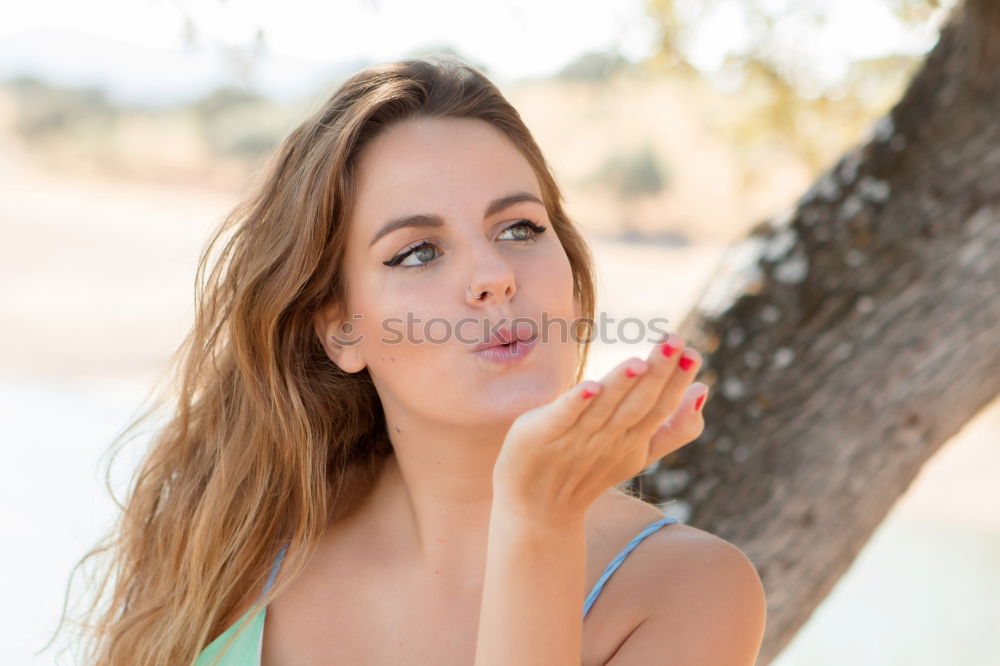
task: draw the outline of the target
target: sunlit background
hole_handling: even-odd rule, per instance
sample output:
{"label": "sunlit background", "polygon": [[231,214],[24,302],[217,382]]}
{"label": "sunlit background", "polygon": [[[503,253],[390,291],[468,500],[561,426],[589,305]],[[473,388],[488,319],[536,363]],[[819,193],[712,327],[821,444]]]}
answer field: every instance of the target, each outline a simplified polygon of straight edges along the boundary
{"label": "sunlit background", "polygon": [[[776,0],[608,2],[506,0],[498,3],[345,1],[336,3],[107,0],[86,3],[37,0],[0,9],[0,190],[0,431],[7,462],[0,471],[2,664],[55,664],[53,651],[37,654],[57,624],[71,567],[110,525],[116,509],[102,484],[106,448],[135,411],[191,323],[195,260],[210,231],[236,201],[248,178],[287,132],[346,76],[367,64],[429,52],[453,52],[486,71],[519,110],[557,173],[569,209],[593,244],[601,269],[599,312],[615,317],[683,319],[726,244],[769,216],[781,214],[842,151],[863,138],[901,93],[953,3],[912,0],[845,0],[833,3]],[[1000,626],[1000,493],[995,492],[1000,411],[994,404],[935,455],[834,590],[775,663],[779,666],[997,664],[996,628]],[[640,348],[599,344],[588,373],[595,377]],[[146,441],[139,438],[119,457],[111,477],[119,497]]]}

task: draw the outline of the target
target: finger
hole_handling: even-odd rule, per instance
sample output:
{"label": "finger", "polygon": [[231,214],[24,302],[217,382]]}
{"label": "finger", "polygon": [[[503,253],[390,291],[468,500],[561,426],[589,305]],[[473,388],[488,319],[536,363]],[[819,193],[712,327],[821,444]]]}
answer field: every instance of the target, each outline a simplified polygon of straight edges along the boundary
{"label": "finger", "polygon": [[684,357],[685,345],[683,338],[673,332],[652,349],[647,360],[651,369],[639,381],[637,388],[625,396],[605,426],[609,429],[619,431],[631,428],[644,419],[649,419],[650,411],[655,410],[659,415],[654,419],[657,424],[673,410],[667,411],[659,405],[664,389],[675,375],[679,372],[678,365]]}
{"label": "finger", "polygon": [[637,385],[637,381],[649,370],[649,363],[637,357],[632,357],[620,363],[601,380],[602,388],[601,395],[595,397],[593,405],[580,416],[576,427],[583,433],[591,433],[601,429],[613,413],[622,399]]}
{"label": "finger", "polygon": [[589,410],[594,403],[595,397],[603,392],[604,388],[599,382],[592,380],[584,380],[561,395],[552,403],[532,411],[538,413],[543,423],[550,425],[546,433],[553,435],[559,435],[568,430],[576,424],[582,414]]}
{"label": "finger", "polygon": [[677,410],[659,425],[650,439],[649,454],[643,467],[647,467],[666,455],[697,439],[704,430],[704,420],[703,413],[704,403],[707,402],[709,389],[707,385],[701,382],[695,382],[684,393],[683,398]]}
{"label": "finger", "polygon": [[668,417],[679,409],[680,404],[702,365],[703,361],[702,357],[698,351],[692,347],[686,347],[675,357],[677,358],[675,370],[664,383],[652,406],[640,420],[630,428],[630,431],[651,433]]}

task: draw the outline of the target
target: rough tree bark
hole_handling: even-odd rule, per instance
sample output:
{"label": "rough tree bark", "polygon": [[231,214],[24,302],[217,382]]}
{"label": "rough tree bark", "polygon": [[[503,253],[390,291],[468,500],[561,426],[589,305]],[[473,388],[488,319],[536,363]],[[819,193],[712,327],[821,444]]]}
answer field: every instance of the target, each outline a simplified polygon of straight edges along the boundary
{"label": "rough tree bark", "polygon": [[[978,411],[1000,393],[1000,4],[994,0],[970,0],[954,9],[931,52],[897,104],[876,125],[870,137],[837,161],[784,217],[763,222],[731,250],[679,331],[706,356],[701,379],[712,385],[712,396],[705,408],[706,429],[699,440],[660,460],[635,486],[669,513],[737,544],[758,567],[768,595],[768,626],[757,664],[767,665],[788,643],[843,574],[926,461]],[[919,581],[914,581],[914,602],[919,603]]]}

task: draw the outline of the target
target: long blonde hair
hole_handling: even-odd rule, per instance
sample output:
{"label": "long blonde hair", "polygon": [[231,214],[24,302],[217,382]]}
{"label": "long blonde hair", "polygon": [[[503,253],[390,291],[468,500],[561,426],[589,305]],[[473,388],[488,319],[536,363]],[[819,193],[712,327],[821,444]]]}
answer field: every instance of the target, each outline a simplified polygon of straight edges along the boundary
{"label": "long blonde hair", "polygon": [[[133,478],[115,527],[73,567],[101,554],[96,589],[79,625],[86,647],[84,662],[112,666],[173,666],[191,663],[249,593],[261,587],[277,551],[287,542],[288,553],[275,584],[252,610],[263,609],[303,567],[329,522],[351,513],[365,498],[391,448],[380,401],[367,370],[345,374],[326,355],[312,327],[315,314],[329,303],[343,302],[342,260],[356,184],[356,161],[367,142],[394,123],[414,117],[479,118],[504,132],[529,162],[537,176],[551,223],[569,258],[581,315],[575,332],[580,341],[576,382],[582,379],[593,326],[595,304],[593,259],[585,241],[563,209],[562,195],[540,150],[518,113],[482,72],[452,56],[431,56],[375,65],[350,76],[323,104],[287,136],[252,182],[248,195],[223,219],[200,255],[196,277],[194,325],[168,365],[171,380],[152,406],[137,418],[111,443],[113,450],[160,406],[169,405],[165,425],[157,430]],[[209,273],[210,254],[228,236]]]}

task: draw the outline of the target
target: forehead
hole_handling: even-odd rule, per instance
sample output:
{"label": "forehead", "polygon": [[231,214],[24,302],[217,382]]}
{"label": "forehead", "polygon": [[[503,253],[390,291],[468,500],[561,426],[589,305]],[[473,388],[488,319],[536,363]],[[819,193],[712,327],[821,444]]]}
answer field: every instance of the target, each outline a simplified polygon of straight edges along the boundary
{"label": "forehead", "polygon": [[486,202],[517,189],[541,195],[535,175],[528,162],[501,131],[483,121],[461,118],[410,119],[388,128],[366,146],[358,162],[356,200],[354,208],[354,226],[369,233],[391,218],[413,213],[438,213],[445,217],[481,215]]}

